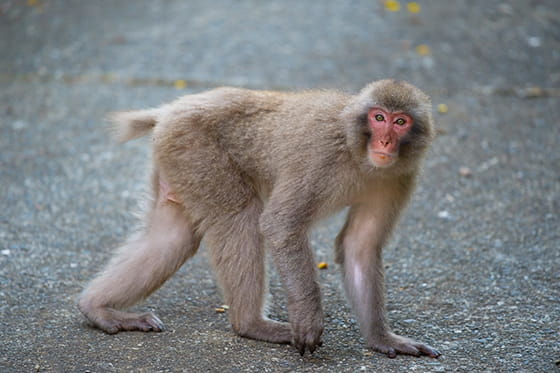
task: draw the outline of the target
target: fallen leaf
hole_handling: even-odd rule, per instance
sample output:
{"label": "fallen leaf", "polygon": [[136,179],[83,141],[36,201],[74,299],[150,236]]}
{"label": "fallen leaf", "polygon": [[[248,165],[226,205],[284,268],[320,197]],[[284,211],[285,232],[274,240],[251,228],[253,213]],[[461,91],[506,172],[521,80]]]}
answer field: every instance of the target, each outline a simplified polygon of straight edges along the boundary
{"label": "fallen leaf", "polygon": [[328,268],[328,263],[324,262],[319,262],[317,265],[318,268],[320,269],[324,269]]}
{"label": "fallen leaf", "polygon": [[176,80],[174,83],[174,87],[177,89],[185,89],[187,86],[187,82],[184,80]]}
{"label": "fallen leaf", "polygon": [[408,11],[415,14],[420,12],[421,10],[420,4],[416,2],[409,2],[408,4],[407,2],[407,7]]}
{"label": "fallen leaf", "polygon": [[422,56],[427,56],[431,54],[431,51],[429,46],[425,44],[421,44],[416,47],[416,53]]}
{"label": "fallen leaf", "polygon": [[387,11],[396,12],[400,10],[400,4],[398,1],[392,0],[386,0],[388,1],[384,1],[385,8]]}

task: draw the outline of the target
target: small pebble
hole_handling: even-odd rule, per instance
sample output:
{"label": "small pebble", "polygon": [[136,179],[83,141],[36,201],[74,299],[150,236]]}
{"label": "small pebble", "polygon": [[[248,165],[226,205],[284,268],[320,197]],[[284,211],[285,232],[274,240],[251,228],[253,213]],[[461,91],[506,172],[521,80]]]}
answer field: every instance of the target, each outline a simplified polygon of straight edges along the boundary
{"label": "small pebble", "polygon": [[541,39],[538,37],[529,37],[528,40],[527,40],[530,47],[536,48],[541,46]]}
{"label": "small pebble", "polygon": [[466,167],[460,167],[459,170],[459,174],[464,177],[468,177],[472,175],[472,172],[470,168]]}
{"label": "small pebble", "polygon": [[12,123],[12,129],[19,131],[20,130],[25,129],[28,125],[27,123],[21,120],[17,120]]}
{"label": "small pebble", "polygon": [[450,219],[451,216],[449,212],[445,210],[438,212],[437,216],[442,219]]}

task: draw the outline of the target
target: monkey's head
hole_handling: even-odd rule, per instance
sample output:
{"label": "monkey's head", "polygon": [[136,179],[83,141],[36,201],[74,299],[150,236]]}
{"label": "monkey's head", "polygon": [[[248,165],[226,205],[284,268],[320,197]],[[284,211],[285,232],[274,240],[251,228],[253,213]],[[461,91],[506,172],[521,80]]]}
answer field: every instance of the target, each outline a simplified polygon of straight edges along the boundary
{"label": "monkey's head", "polygon": [[431,113],[431,103],[429,97],[413,85],[403,81],[389,80],[381,80],[370,84],[361,91],[346,108],[343,113],[346,117],[348,125],[348,140],[350,148],[360,163],[370,168],[392,170],[399,172],[417,169],[418,165],[434,136],[434,132]]}

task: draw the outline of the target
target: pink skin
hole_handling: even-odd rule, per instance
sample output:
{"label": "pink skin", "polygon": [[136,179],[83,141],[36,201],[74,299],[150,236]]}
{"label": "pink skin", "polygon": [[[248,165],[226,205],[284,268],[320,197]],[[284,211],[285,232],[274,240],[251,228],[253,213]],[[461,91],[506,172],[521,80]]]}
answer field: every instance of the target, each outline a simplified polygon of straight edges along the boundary
{"label": "pink skin", "polygon": [[160,178],[159,185],[159,189],[160,197],[161,195],[163,201],[170,201],[176,203],[181,203],[180,199],[174,194],[169,185],[163,178]]}
{"label": "pink skin", "polygon": [[390,112],[378,107],[374,107],[368,111],[368,123],[373,135],[368,145],[369,156],[372,163],[376,166],[382,168],[391,166],[398,158],[399,145],[402,137],[406,135],[412,127],[413,121],[412,117],[402,112]]}

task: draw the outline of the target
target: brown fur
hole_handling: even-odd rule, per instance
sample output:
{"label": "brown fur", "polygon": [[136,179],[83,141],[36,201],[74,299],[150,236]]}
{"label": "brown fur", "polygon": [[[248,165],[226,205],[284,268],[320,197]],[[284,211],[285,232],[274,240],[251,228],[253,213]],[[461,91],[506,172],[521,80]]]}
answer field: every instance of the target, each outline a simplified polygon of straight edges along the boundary
{"label": "brown fur", "polygon": [[[153,191],[154,199],[144,232],[121,248],[102,274],[92,281],[79,298],[79,308],[94,325],[110,333],[126,330],[162,330],[162,324],[154,314],[132,314],[120,310],[146,297],[172,275],[197,249],[203,236],[210,249],[214,268],[230,309],[229,314],[234,331],[243,336],[278,343],[293,343],[302,355],[306,349],[313,352],[320,343],[323,325],[320,291],[316,276],[313,254],[306,236],[314,221],[350,205],[348,219],[336,242],[336,257],[343,270],[346,289],[368,346],[392,357],[399,353],[437,357],[439,353],[428,346],[391,334],[385,315],[382,249],[413,189],[422,158],[433,137],[430,100],[426,95],[408,83],[386,80],[370,84],[356,96],[330,91],[288,93],[222,88],[184,97],[157,109],[118,113],[113,116],[119,139],[125,141],[153,132],[154,172]],[[414,118],[414,128],[400,141],[397,161],[388,168],[376,167],[367,156],[367,144],[374,140],[367,122],[368,108],[379,106],[391,111],[404,111]],[[265,244],[272,256],[288,295],[289,323],[273,321],[263,316],[266,289]]]}

